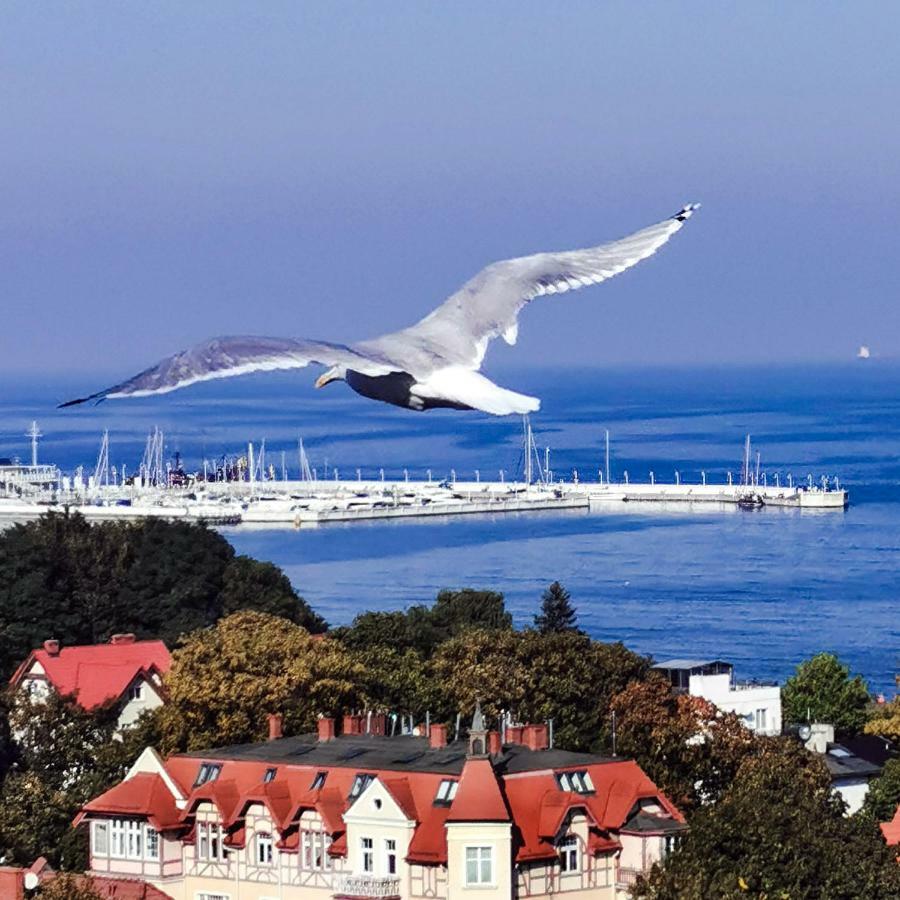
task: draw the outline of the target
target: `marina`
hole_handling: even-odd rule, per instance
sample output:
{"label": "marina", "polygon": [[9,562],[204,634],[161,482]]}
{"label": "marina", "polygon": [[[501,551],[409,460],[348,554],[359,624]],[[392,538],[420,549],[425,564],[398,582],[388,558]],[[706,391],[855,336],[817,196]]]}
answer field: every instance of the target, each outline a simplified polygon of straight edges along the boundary
{"label": "marina", "polygon": [[760,454],[753,455],[748,434],[740,471],[717,484],[702,471],[700,483],[687,483],[676,471],[673,483],[663,483],[650,472],[648,481],[633,482],[626,471],[620,480],[611,478],[608,431],[605,438],[603,467],[597,470],[594,481],[583,480],[576,470],[563,480],[550,469],[550,448],[539,452],[529,420],[523,422],[523,464],[515,479],[482,480],[480,471],[471,479],[458,478],[455,469],[438,481],[429,470],[425,479],[411,478],[407,469],[402,479],[387,479],[382,469],[377,479],[365,478],[359,468],[354,479],[341,478],[337,467],[324,479],[310,464],[301,440],[298,444],[299,479],[289,479],[284,452],[280,456],[280,471],[266,461],[265,442],[258,449],[248,443],[246,454],[211,466],[205,460],[202,472],[186,473],[177,454],[172,463],[163,464],[164,435],[156,428],[150,434],[136,476],[109,466],[109,433],[104,433],[94,471],[86,477],[81,466],[71,476],[38,461],[38,428],[35,422],[28,434],[32,441],[30,465],[0,464],[0,519],[16,521],[35,518],[50,511],[77,511],[90,520],[132,520],[146,517],[203,521],[213,525],[263,525],[305,528],[336,522],[480,514],[525,513],[566,510],[601,510],[625,503],[692,506],[696,504],[750,510],[768,506],[837,512],[849,505],[849,493],[834,479],[809,476],[801,485],[774,475],[774,485],[760,469]]}

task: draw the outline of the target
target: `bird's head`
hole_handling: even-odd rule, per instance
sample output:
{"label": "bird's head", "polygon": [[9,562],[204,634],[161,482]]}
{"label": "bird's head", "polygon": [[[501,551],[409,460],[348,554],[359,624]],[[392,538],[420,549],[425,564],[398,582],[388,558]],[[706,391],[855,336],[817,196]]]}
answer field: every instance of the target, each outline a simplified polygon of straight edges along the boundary
{"label": "bird's head", "polygon": [[327,370],[315,381],[315,388],[321,388],[333,381],[338,380],[344,380],[346,375],[346,369],[341,366],[334,366]]}

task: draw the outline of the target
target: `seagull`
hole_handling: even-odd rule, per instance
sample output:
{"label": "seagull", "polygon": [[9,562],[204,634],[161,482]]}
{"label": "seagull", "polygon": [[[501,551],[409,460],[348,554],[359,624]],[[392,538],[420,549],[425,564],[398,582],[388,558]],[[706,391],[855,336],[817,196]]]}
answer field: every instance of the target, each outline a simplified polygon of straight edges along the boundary
{"label": "seagull", "polygon": [[700,204],[688,204],[675,215],[621,239],[587,249],[542,253],[491,263],[424,318],[408,328],[367,341],[350,344],[291,338],[236,336],[215,338],[169,357],[126,381],[88,396],[63,403],[62,408],[92,401],[163,394],[200,382],[262,371],[304,368],[312,364],[327,368],[314,384],[318,388],[342,380],[361,396],[417,411],[444,408],[481,411],[498,416],[536,412],[540,406],[539,399],[509,390],[492,382],[479,372],[490,342],[500,336],[511,346],[517,341],[519,313],[531,300],[601,283],[651,256],[677,232]]}

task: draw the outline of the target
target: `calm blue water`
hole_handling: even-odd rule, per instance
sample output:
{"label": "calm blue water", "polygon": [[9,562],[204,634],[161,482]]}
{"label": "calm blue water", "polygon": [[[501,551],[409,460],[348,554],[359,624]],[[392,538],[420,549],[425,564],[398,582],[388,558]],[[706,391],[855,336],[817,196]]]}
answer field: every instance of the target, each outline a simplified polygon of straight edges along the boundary
{"label": "calm blue water", "polygon": [[[784,679],[798,661],[822,649],[836,652],[878,690],[891,691],[898,662],[898,571],[900,567],[900,367],[879,364],[804,368],[506,372],[498,381],[542,397],[545,409],[533,420],[539,444],[552,446],[552,467],[559,476],[594,477],[601,462],[603,428],[611,430],[613,474],[644,480],[652,469],[658,480],[700,480],[701,469],[718,481],[739,466],[744,433],[751,432],[766,472],[805,478],[807,473],[837,475],[852,491],[847,513],[815,514],[786,511],[660,510],[629,505],[607,512],[488,517],[330,527],[307,531],[226,530],[237,550],[282,565],[299,591],[332,623],[348,622],[358,610],[396,608],[431,598],[443,587],[473,586],[501,590],[519,623],[529,622],[545,584],[560,579],[573,595],[583,627],[599,639],[616,639],[659,658],[678,655],[732,659],[740,676]],[[0,455],[27,455],[26,426],[35,417],[45,432],[41,457],[70,469],[81,462],[91,469],[103,427],[110,430],[112,462],[136,467],[149,427],[165,428],[169,453],[180,450],[191,465],[266,437],[270,460],[280,467],[280,450],[296,473],[296,438],[302,435],[314,465],[352,475],[358,465],[371,476],[382,466],[390,478],[408,468],[412,476],[445,477],[453,467],[461,479],[479,468],[484,479],[521,468],[520,422],[459,413],[410,414],[363,400],[338,384],[316,393],[307,373],[266,376],[204,385],[163,397],[56,412],[52,404],[106,381],[0,382]]]}

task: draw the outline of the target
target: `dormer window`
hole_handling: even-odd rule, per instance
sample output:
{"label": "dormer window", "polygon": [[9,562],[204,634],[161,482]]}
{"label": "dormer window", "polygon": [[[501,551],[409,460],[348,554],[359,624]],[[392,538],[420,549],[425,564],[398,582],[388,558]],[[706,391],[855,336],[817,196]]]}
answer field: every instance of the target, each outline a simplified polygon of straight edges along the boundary
{"label": "dormer window", "polygon": [[[316,773],[310,788],[312,790],[318,790],[324,787],[327,777],[328,772],[321,771]],[[355,796],[352,793],[351,796]]]}
{"label": "dormer window", "polygon": [[211,763],[202,763],[199,768],[196,780],[194,786],[195,788],[207,783],[215,781],[218,777],[222,768],[221,764]]}
{"label": "dormer window", "polygon": [[441,806],[449,806],[452,802],[456,795],[458,787],[458,781],[453,779],[445,779],[440,782],[434,801],[434,805]]}
{"label": "dormer window", "polygon": [[144,699],[144,683],[139,681],[131,685],[128,691],[128,697],[129,701],[139,702]]}
{"label": "dormer window", "polygon": [[358,773],[355,778],[349,795],[349,799],[354,799],[359,796],[372,781],[374,777],[373,775],[364,773]]}
{"label": "dormer window", "polygon": [[277,773],[277,768],[267,768],[264,775],[263,782],[268,783],[272,782],[275,778]]}
{"label": "dormer window", "polygon": [[585,794],[593,793],[595,790],[589,771],[584,770],[579,771],[563,772],[556,773],[556,778],[559,788],[564,791]]}

